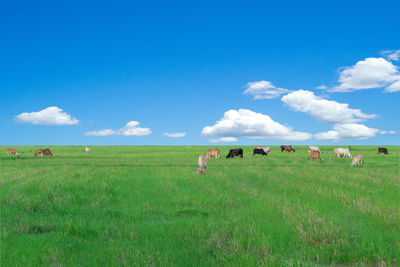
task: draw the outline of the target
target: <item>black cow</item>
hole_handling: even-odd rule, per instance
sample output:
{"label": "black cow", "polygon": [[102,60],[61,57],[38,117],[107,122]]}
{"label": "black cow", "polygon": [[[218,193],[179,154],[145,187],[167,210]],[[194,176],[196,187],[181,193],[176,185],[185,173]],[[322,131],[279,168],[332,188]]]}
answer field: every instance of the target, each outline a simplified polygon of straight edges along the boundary
{"label": "black cow", "polygon": [[381,153],[388,154],[388,152],[387,148],[385,148],[379,147],[378,149],[378,153]]}
{"label": "black cow", "polygon": [[254,148],[253,153],[253,155],[258,154],[265,155],[269,155],[263,150],[265,149],[260,149]]}
{"label": "black cow", "polygon": [[231,149],[226,157],[227,158],[232,158],[236,156],[240,156],[240,158],[243,158],[243,149],[241,148],[237,149]]}

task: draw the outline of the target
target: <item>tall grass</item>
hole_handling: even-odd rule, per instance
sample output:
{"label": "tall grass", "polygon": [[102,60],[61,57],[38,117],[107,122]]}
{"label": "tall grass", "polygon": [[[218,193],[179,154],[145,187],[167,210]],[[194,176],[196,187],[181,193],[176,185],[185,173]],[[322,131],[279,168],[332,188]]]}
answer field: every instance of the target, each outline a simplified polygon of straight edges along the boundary
{"label": "tall grass", "polygon": [[352,155],[364,154],[364,166],[350,168],[350,159],[335,158],[331,146],[322,147],[321,161],[308,161],[307,146],[297,146],[295,153],[280,152],[279,147],[272,147],[272,154],[268,156],[252,156],[252,147],[244,147],[244,158],[224,159],[230,147],[221,146],[222,159],[210,159],[206,175],[195,174],[197,167],[197,157],[210,147],[194,146],[152,146],[105,146],[91,147],[91,153],[87,155],[81,146],[50,146],[54,158],[33,157],[34,147],[17,147],[21,157],[5,156],[6,147],[0,147],[4,154],[0,158],[0,206],[1,266],[41,266],[45,265],[118,266],[144,265],[167,266],[249,266],[259,265],[282,266],[369,265],[400,265],[400,197],[399,146],[389,146],[389,155],[377,154],[377,146],[351,146]]}

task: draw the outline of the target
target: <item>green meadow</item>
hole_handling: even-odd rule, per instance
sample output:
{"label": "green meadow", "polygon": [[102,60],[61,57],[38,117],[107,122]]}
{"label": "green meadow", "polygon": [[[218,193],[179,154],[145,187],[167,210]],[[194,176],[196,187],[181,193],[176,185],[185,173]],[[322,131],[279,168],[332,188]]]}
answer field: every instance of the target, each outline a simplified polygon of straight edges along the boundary
{"label": "green meadow", "polygon": [[84,146],[49,146],[54,157],[32,157],[36,147],[22,146],[16,147],[22,156],[5,156],[6,146],[0,148],[0,206],[1,266],[244,266],[366,266],[400,266],[400,146],[387,146],[390,155],[377,154],[377,146],[350,146],[352,155],[364,154],[363,167],[350,167],[350,159],[334,158],[332,146],[322,146],[321,161],[308,161],[307,146],[295,146],[296,153],[281,152],[278,146],[271,146],[272,154],[267,156],[252,156],[252,146],[243,146],[244,158],[225,159],[230,147],[220,146],[222,159],[210,158],[206,175],[196,174],[198,156],[211,146],[91,146],[91,154],[84,154]]}

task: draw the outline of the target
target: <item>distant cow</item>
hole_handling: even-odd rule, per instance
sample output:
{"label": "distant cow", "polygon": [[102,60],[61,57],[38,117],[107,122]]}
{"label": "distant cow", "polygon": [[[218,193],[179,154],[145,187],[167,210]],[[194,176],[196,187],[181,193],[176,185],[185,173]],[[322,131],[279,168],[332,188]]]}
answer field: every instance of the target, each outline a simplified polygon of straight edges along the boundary
{"label": "distant cow", "polygon": [[295,152],[295,150],[294,147],[293,149],[291,145],[287,146],[283,145],[281,145],[281,152],[287,151],[288,152]]}
{"label": "distant cow", "polygon": [[16,150],[16,149],[9,148],[8,150],[7,148],[6,154],[9,155],[14,155],[19,156],[20,155]]}
{"label": "distant cow", "polygon": [[309,146],[308,149],[308,153],[312,152],[313,151],[319,151],[321,154],[320,148],[317,146]]}
{"label": "distant cow", "polygon": [[320,152],[316,150],[312,150],[310,157],[309,155],[309,160],[312,160],[317,159],[321,160],[320,157]]}
{"label": "distant cow", "polygon": [[90,153],[90,148],[89,147],[85,147],[85,153],[88,154]]}
{"label": "distant cow", "polygon": [[205,173],[208,162],[208,157],[204,155],[200,155],[198,158],[198,162],[199,168],[197,169],[197,173],[205,174],[203,173]]}
{"label": "distant cow", "polygon": [[260,149],[264,150],[264,151],[267,155],[270,154],[271,150],[270,147],[260,146],[258,145],[253,148],[255,149]]}
{"label": "distant cow", "polygon": [[51,149],[47,148],[43,150],[43,155],[48,156],[53,156],[53,155],[50,150]]}
{"label": "distant cow", "polygon": [[363,156],[364,155],[360,154],[356,156],[355,156],[352,161],[350,165],[350,167],[352,167],[356,165],[359,166],[361,166],[363,162]]}
{"label": "distant cow", "polygon": [[348,148],[335,148],[334,151],[335,156],[338,157],[342,157],[346,158],[344,157],[352,158],[352,156]]}
{"label": "distant cow", "polygon": [[264,155],[269,155],[263,150],[265,149],[262,149],[254,148],[253,153],[253,155],[259,154]]}
{"label": "distant cow", "polygon": [[217,148],[213,149],[210,149],[205,151],[204,156],[208,157],[209,158],[211,157],[220,158],[220,150]]}
{"label": "distant cow", "polygon": [[39,149],[35,150],[35,151],[34,155],[35,157],[41,154],[43,155],[43,149]]}
{"label": "distant cow", "polygon": [[240,156],[240,158],[243,158],[243,149],[241,148],[237,149],[231,149],[226,157],[227,158],[232,158],[236,156]]}
{"label": "distant cow", "polygon": [[379,147],[378,149],[378,153],[381,153],[388,154],[388,152],[387,148],[385,148]]}

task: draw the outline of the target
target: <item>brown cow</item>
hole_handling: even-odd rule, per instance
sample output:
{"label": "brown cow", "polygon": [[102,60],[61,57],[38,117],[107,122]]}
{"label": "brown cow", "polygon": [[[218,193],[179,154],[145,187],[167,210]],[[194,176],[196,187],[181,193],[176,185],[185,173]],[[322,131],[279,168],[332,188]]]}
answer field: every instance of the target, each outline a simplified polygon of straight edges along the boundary
{"label": "brown cow", "polygon": [[320,152],[315,150],[312,150],[312,152],[310,156],[309,155],[309,160],[312,160],[317,159],[321,160],[320,157]]}
{"label": "brown cow", "polygon": [[16,150],[16,149],[9,148],[9,150],[8,148],[6,154],[9,155],[14,155],[19,156],[20,155]]}
{"label": "brown cow", "polygon": [[350,167],[352,167],[356,165],[359,166],[361,166],[363,162],[363,156],[364,155],[360,154],[356,156],[355,156],[350,164]]}
{"label": "brown cow", "polygon": [[36,150],[35,151],[34,156],[36,157],[37,156],[41,154],[42,154],[43,157],[43,149],[38,149]]}
{"label": "brown cow", "polygon": [[53,155],[50,150],[51,149],[47,148],[43,150],[43,155],[48,156],[53,156]]}
{"label": "brown cow", "polygon": [[220,158],[220,150],[217,148],[213,149],[210,149],[205,151],[204,156],[208,157],[209,158],[211,157]]}
{"label": "brown cow", "polygon": [[288,152],[295,152],[295,150],[294,147],[293,149],[291,145],[287,146],[285,145],[281,145],[281,152],[287,151]]}
{"label": "brown cow", "polygon": [[265,146],[256,145],[254,148],[257,149],[263,149]]}

